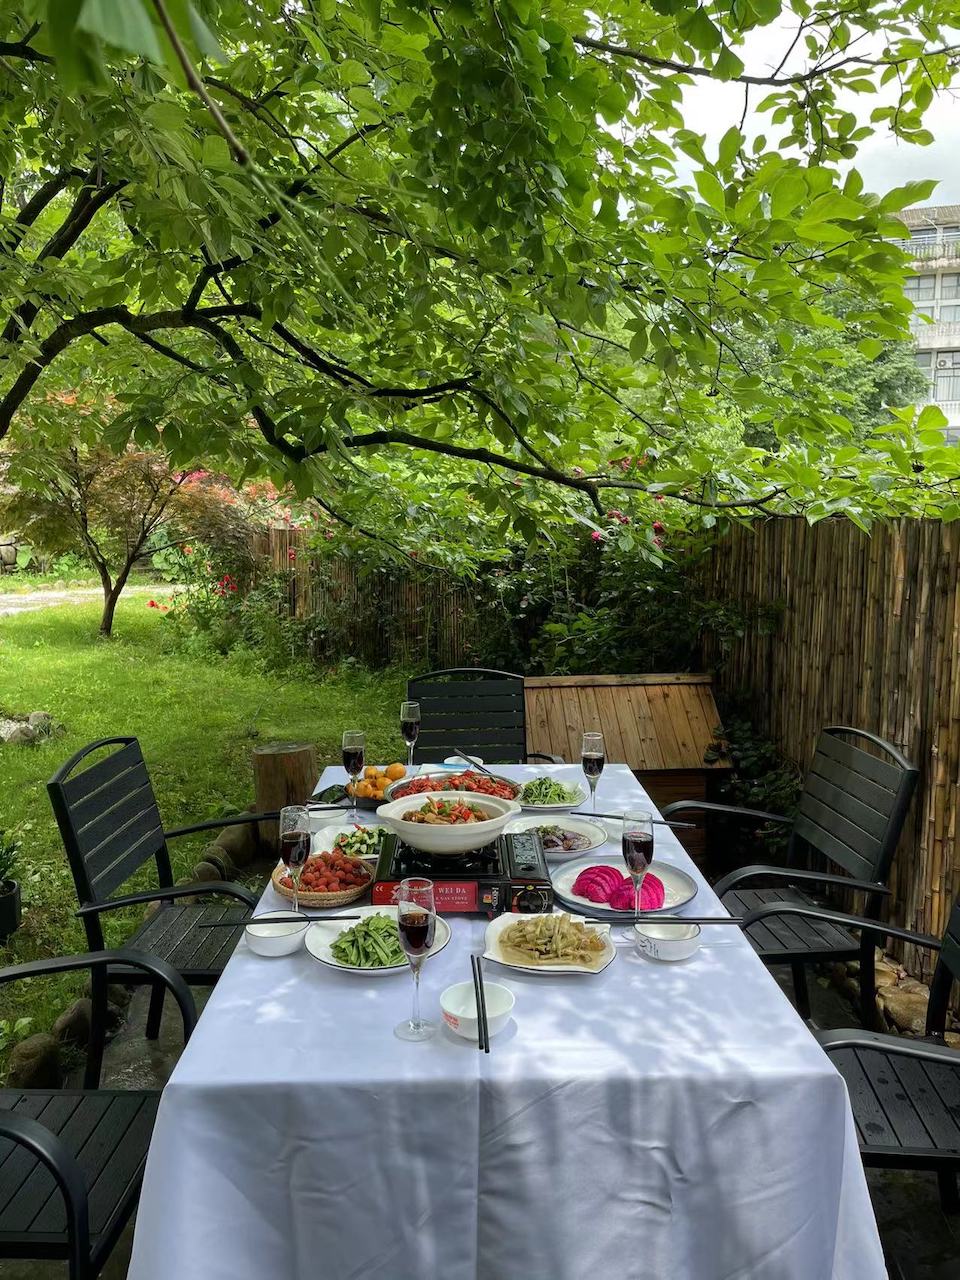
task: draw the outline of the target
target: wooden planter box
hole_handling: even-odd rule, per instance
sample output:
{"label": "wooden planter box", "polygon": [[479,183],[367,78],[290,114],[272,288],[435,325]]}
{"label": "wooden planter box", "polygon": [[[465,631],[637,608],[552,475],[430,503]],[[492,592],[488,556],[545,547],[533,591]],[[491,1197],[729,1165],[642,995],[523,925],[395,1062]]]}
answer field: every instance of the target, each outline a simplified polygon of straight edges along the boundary
{"label": "wooden planter box", "polygon": [[[584,731],[600,730],[604,735],[608,761],[628,763],[659,809],[678,799],[710,799],[710,778],[730,769],[724,762],[706,764],[703,757],[721,720],[712,694],[712,678],[704,674],[609,675],[527,677],[524,682],[527,750],[558,754],[571,763],[580,761],[580,738]],[[699,863],[705,859],[705,835],[702,827],[692,831],[677,831],[683,845]]]}

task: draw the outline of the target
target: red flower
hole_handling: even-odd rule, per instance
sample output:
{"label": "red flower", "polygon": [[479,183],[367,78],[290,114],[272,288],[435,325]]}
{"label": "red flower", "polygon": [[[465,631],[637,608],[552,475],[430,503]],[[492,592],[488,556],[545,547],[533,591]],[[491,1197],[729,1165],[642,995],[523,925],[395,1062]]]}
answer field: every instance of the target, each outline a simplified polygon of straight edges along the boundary
{"label": "red flower", "polygon": [[656,501],[660,502],[664,501],[664,497],[662,493],[658,493],[654,495]]}
{"label": "red flower", "polygon": [[237,585],[232,582],[228,584],[230,590],[235,592],[237,589]]}
{"label": "red flower", "polygon": [[185,555],[190,555],[194,554],[194,550],[192,546],[187,545],[183,547],[183,551]]}
{"label": "red flower", "polygon": [[291,547],[288,551],[288,560],[292,562],[296,560],[296,552],[295,548]]}
{"label": "red flower", "polygon": [[603,536],[601,532],[597,530],[592,532],[591,537],[594,542],[597,543],[601,542]]}
{"label": "red flower", "polygon": [[148,601],[148,607],[153,608],[158,608],[157,602],[152,599]]}
{"label": "red flower", "polygon": [[662,522],[658,521],[654,521],[652,527],[655,534],[661,534],[664,530],[664,526]]}

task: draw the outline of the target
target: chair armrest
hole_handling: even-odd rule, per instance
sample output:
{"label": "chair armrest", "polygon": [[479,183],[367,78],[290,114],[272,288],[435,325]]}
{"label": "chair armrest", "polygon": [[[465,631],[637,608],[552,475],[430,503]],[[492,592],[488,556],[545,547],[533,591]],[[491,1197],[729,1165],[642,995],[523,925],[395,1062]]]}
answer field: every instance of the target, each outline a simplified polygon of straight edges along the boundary
{"label": "chair armrest", "polygon": [[0,1135],[29,1150],[51,1173],[63,1197],[66,1211],[67,1231],[72,1275],[88,1275],[90,1253],[88,1199],[85,1180],[78,1163],[61,1138],[39,1121],[15,1111],[0,1109]]}
{"label": "chair armrest", "polygon": [[852,1029],[815,1031],[816,1039],[827,1052],[844,1048],[879,1049],[886,1053],[947,1064],[955,1068],[960,1066],[960,1052],[944,1044],[935,1044],[925,1040],[914,1040],[904,1037]]}
{"label": "chair armrest", "polygon": [[712,887],[719,898],[736,884],[744,880],[757,878],[762,876],[782,880],[833,885],[890,896],[891,890],[878,882],[861,881],[843,875],[805,870],[758,865],[753,865],[731,872]]}
{"label": "chair armrest", "polygon": [[527,752],[525,755],[525,763],[534,760],[544,760],[551,763],[558,764],[564,764],[565,760],[562,756],[554,754],[541,752]]}
{"label": "chair armrest", "polygon": [[785,902],[776,902],[763,905],[741,918],[743,929],[766,918],[787,915],[791,915],[820,920],[843,927],[874,933],[880,937],[891,937],[933,950],[941,949],[941,939],[928,935],[919,934],[884,922],[808,905]]}
{"label": "chair armrest", "polygon": [[209,830],[263,821],[271,821],[279,819],[279,811],[251,814],[245,814],[210,820],[195,824],[164,831],[164,839],[171,839],[205,830]]}
{"label": "chair armrest", "polygon": [[[21,979],[52,975],[84,969],[109,969],[122,965],[139,968],[159,979],[172,992],[182,1015],[185,1042],[189,1039],[197,1020],[195,1003],[189,988],[179,973],[167,962],[147,952],[119,949],[114,949],[69,956],[30,961],[0,969],[0,984]],[[0,1110],[0,1116],[7,1114]]]}
{"label": "chair armrest", "polygon": [[764,811],[697,800],[681,800],[670,804],[663,808],[661,816],[666,817],[674,813],[692,809],[721,813],[736,817],[749,818],[764,822],[772,822],[788,825],[793,824],[793,818]]}
{"label": "chair armrest", "polygon": [[97,903],[86,904],[78,909],[76,916],[81,918],[96,915],[116,909],[162,900],[171,900],[187,896],[217,895],[231,897],[241,901],[251,908],[255,907],[256,899],[252,893],[234,882],[199,882],[191,884],[156,888]]}

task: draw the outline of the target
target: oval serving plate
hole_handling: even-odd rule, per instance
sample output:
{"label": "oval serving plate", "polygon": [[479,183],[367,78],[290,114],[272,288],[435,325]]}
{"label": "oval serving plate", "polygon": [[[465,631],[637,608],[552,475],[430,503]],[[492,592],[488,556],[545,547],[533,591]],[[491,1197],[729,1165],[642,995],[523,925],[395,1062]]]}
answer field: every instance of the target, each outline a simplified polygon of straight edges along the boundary
{"label": "oval serving plate", "polygon": [[587,788],[584,784],[571,780],[550,777],[552,781],[557,781],[576,788],[576,795],[572,800],[559,804],[551,804],[547,805],[530,803],[524,800],[518,795],[518,801],[525,812],[533,814],[537,813],[544,814],[563,813],[576,808],[585,803],[589,793]]}
{"label": "oval serving plate", "polygon": [[[335,843],[339,836],[352,834],[361,826],[376,834],[386,832],[386,828],[379,824],[362,824],[332,824],[321,828],[312,834],[311,854],[319,854],[325,852],[332,852]],[[377,852],[366,855],[350,855],[368,863],[375,862],[379,856]]]}
{"label": "oval serving plate", "polygon": [[562,862],[581,857],[587,853],[600,847],[610,839],[604,827],[599,823],[569,816],[565,814],[552,821],[549,817],[528,813],[506,824],[505,832],[518,832],[532,829],[555,826],[567,831],[574,832],[589,838],[590,843],[583,847],[570,851],[543,849],[547,859],[553,862]]}
{"label": "oval serving plate", "polygon": [[[331,947],[341,933],[352,927],[356,921],[337,922],[335,915],[321,921],[314,921],[307,930],[304,942],[306,951],[319,963],[340,972],[371,976],[401,973],[410,969],[407,961],[395,966],[371,968],[344,965],[334,958]],[[424,958],[428,959],[442,951],[449,943],[451,936],[450,926],[442,916],[437,916],[434,942]],[[376,906],[367,905],[337,913],[350,916],[384,914],[396,919],[398,909],[393,905]]]}
{"label": "oval serving plate", "polygon": [[[556,897],[573,912],[588,909],[590,914],[608,914],[617,919],[625,918],[627,913],[616,911],[604,903],[598,903],[573,892],[572,886],[582,871],[601,862],[607,862],[626,875],[625,868],[610,858],[599,859],[595,857],[586,856],[561,864],[550,874]],[[691,901],[697,894],[697,883],[685,872],[667,863],[654,859],[648,869],[659,877],[664,886],[665,898],[663,905],[658,911],[672,911]],[[653,916],[656,912],[646,912],[643,914]]]}
{"label": "oval serving plate", "polygon": [[[506,967],[520,972],[553,975],[579,974],[594,975],[603,972],[616,957],[616,949],[609,935],[609,926],[603,924],[594,926],[604,939],[605,947],[599,967],[593,968],[580,964],[544,965],[528,964],[502,959],[498,941],[499,934],[511,924],[516,922],[516,917],[510,913],[504,913],[494,918],[488,925],[485,932],[485,942],[484,957]],[[568,913],[574,921],[583,923],[583,918],[573,913]],[[552,914],[563,914],[561,911]]]}

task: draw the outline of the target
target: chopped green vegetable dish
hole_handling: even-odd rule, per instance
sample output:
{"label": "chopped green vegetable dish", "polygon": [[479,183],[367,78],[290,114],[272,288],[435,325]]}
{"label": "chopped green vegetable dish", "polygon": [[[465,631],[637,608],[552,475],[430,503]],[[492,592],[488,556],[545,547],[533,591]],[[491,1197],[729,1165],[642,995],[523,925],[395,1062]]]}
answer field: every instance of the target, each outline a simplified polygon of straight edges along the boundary
{"label": "chopped green vegetable dish", "polygon": [[548,777],[539,777],[524,785],[520,798],[522,803],[534,805],[578,804],[582,790],[577,786],[567,786]]}
{"label": "chopped green vegetable dish", "polygon": [[406,958],[401,946],[396,921],[386,915],[376,914],[364,919],[341,934],[331,947],[332,954],[339,963],[352,967],[368,968],[393,967],[404,963]]}

